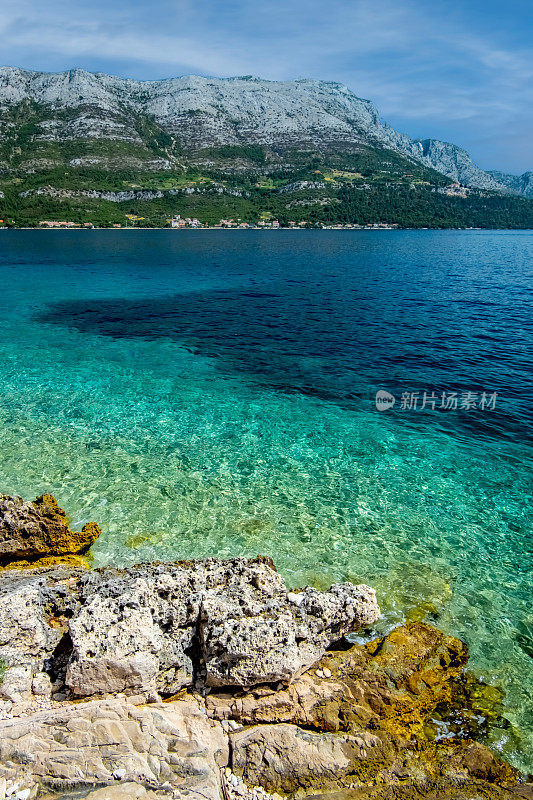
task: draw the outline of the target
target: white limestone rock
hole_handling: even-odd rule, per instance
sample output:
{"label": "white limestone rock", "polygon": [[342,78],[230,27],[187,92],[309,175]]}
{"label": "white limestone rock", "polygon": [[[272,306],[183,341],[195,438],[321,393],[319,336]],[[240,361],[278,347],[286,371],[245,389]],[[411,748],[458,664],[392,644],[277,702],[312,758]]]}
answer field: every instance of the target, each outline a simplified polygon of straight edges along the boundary
{"label": "white limestone rock", "polygon": [[150,697],[174,695],[184,687],[223,686],[247,687],[278,682],[288,683],[320,659],[329,645],[347,634],[376,621],[380,614],[374,590],[366,586],[333,585],[328,593],[309,588],[299,594],[296,604],[268,559],[243,559],[213,560],[170,564],[144,564],[125,570],[106,568],[93,571],[42,568],[33,573],[0,573],[0,656],[11,666],[28,667],[28,683],[41,693],[39,674],[53,675],[55,692],[61,691],[61,680],[75,697],[109,693],[139,694]]}
{"label": "white limestone rock", "polygon": [[102,790],[95,800],[124,800],[130,781],[155,787],[184,788],[209,800],[220,800],[220,768],[228,763],[228,740],[220,724],[209,721],[193,698],[172,703],[137,708],[125,700],[115,699],[78,703],[36,713],[31,716],[0,720],[0,775],[13,783],[47,786],[56,790],[93,785],[97,783],[113,784],[117,773],[121,775],[120,791],[110,794],[108,789]]}
{"label": "white limestone rock", "polygon": [[11,667],[6,670],[2,681],[0,684],[0,696],[5,699],[10,701],[15,704],[25,703],[29,702],[31,698],[32,680],[32,669],[30,664]]}
{"label": "white limestone rock", "polygon": [[319,782],[322,789],[329,786],[342,787],[344,777],[353,774],[355,765],[380,752],[381,740],[367,731],[357,735],[325,733],[311,733],[291,724],[281,723],[270,725],[260,725],[231,735],[232,769],[248,783],[259,784],[269,791],[281,791],[290,793],[302,788],[309,790]]}
{"label": "white limestone rock", "polygon": [[321,658],[328,646],[350,632],[375,622],[380,617],[374,591],[367,586],[333,585],[329,593],[310,588],[306,589],[301,604],[293,605],[284,589],[269,599],[251,592],[238,596],[220,594],[208,595],[201,604],[201,639],[209,686],[237,685],[247,687],[262,683],[288,682],[299,675]]}

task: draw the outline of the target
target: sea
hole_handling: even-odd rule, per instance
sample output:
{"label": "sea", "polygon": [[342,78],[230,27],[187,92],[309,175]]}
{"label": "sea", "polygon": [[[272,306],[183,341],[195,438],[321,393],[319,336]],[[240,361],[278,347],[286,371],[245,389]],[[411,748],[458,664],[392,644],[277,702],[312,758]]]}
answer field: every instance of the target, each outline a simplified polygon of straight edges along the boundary
{"label": "sea", "polygon": [[77,526],[95,519],[104,532],[93,548],[94,565],[130,565],[141,561],[270,555],[291,588],[349,581],[374,585],[383,613],[374,635],[411,619],[423,619],[468,642],[471,672],[503,692],[503,717],[491,734],[491,745],[522,769],[532,771],[533,735],[532,481],[533,469],[533,234],[526,231],[360,231],[152,230],[0,231],[0,491],[30,498],[51,491]]}

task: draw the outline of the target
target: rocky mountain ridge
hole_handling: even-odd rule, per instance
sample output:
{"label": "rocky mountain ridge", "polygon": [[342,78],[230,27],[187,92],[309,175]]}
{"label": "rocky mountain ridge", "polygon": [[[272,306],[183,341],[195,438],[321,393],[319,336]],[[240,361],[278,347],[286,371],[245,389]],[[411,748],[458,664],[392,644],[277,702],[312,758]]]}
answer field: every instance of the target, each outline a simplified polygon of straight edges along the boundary
{"label": "rocky mountain ridge", "polygon": [[341,151],[352,152],[360,146],[381,148],[433,169],[462,184],[486,190],[531,196],[531,179],[486,172],[473,163],[466,151],[452,144],[435,140],[413,140],[383,122],[373,104],[356,96],[349,88],[339,83],[305,79],[293,81],[268,81],[250,76],[230,78],[211,78],[191,76],[155,81],[137,81],[76,69],[61,73],[34,72],[12,67],[0,68],[0,132],[6,136],[18,124],[8,116],[8,111],[25,103],[38,104],[48,111],[32,133],[38,141],[63,143],[83,139],[115,140],[134,146],[142,143],[148,121],[155,126],[150,135],[156,138],[161,134],[162,149],[168,157],[168,168],[179,162],[179,152],[226,146],[261,146],[271,149],[271,160],[292,150]]}
{"label": "rocky mountain ridge", "polygon": [[533,198],[533,172],[531,171],[526,172],[521,175],[516,175],[504,173],[497,171],[490,171],[490,175],[500,184],[506,185],[510,190],[527,198]]}

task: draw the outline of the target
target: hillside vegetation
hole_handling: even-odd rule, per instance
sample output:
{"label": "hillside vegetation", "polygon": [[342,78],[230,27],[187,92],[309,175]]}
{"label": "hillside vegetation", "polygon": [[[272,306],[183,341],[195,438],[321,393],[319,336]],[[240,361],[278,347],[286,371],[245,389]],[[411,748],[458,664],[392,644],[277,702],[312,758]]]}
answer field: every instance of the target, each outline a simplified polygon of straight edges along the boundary
{"label": "hillside vegetation", "polygon": [[[44,220],[66,220],[81,224],[163,227],[173,215],[198,218],[202,224],[214,224],[225,218],[249,223],[277,219],[282,226],[291,223],[312,225],[387,223],[410,227],[533,227],[533,202],[512,194],[474,186],[454,188],[449,177],[411,157],[368,137],[356,140],[310,141],[309,136],[265,142],[215,143],[189,136],[170,131],[154,116],[120,103],[104,112],[99,102],[87,103],[81,94],[76,105],[37,102],[29,97],[3,106],[0,115],[0,216],[8,226],[37,226]],[[198,123],[198,113],[189,113],[193,129]]]}

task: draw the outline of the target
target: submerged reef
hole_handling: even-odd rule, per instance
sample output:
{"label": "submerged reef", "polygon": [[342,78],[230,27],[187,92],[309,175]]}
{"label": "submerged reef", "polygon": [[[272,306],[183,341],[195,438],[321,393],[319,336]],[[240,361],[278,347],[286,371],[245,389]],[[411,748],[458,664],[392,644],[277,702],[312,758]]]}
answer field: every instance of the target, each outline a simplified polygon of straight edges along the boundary
{"label": "submerged reef", "polygon": [[[201,797],[208,800],[323,797],[338,800],[418,798],[453,800],[533,798],[533,787],[485,746],[482,740],[498,716],[499,694],[464,671],[469,657],[465,643],[417,620],[379,637],[371,632],[380,614],[374,590],[366,585],[335,584],[326,592],[309,587],[290,592],[269,558],[190,561],[91,570],[66,563],[50,565],[48,560],[81,557],[100,530],[94,524],[72,534],[65,515],[52,497],[46,495],[33,503],[2,496],[0,508],[0,550],[5,568],[0,574],[0,797],[28,800],[38,797],[90,796],[93,800],[111,800]],[[367,635],[356,645],[345,637],[363,629]]]}

